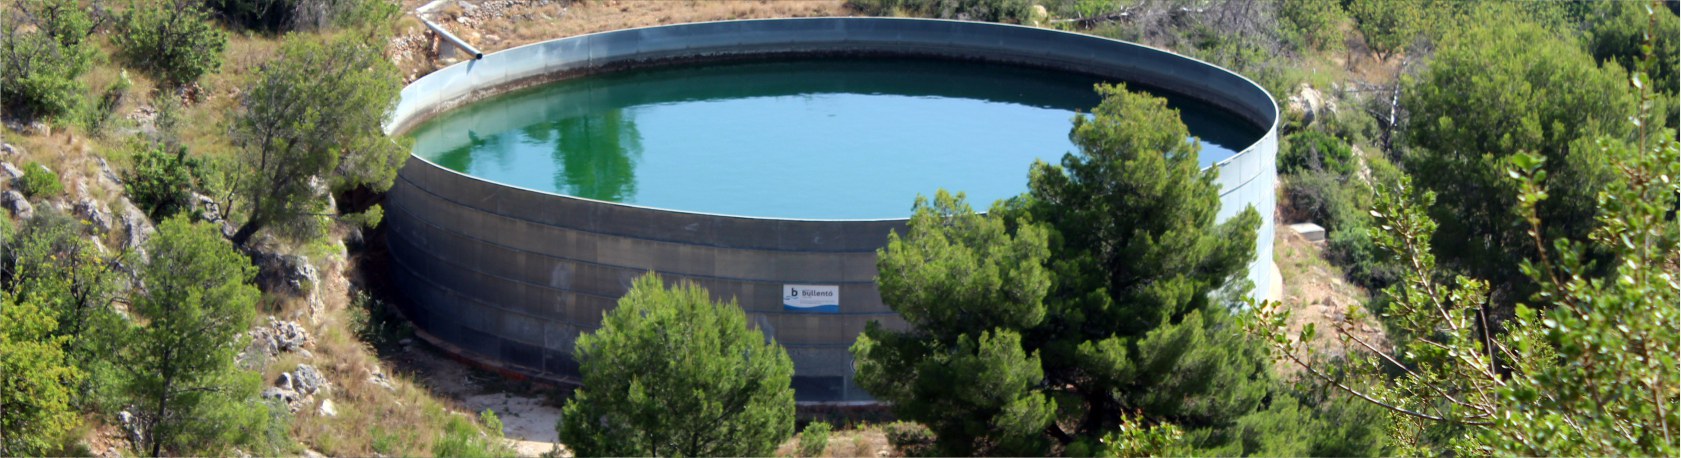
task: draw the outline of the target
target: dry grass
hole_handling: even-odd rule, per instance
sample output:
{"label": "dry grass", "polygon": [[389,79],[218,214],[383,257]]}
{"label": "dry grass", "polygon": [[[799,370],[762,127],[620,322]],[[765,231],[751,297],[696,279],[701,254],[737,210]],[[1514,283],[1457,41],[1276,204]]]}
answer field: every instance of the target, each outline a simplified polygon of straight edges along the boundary
{"label": "dry grass", "polygon": [[[347,284],[324,281],[318,288],[323,296],[323,307],[307,326],[315,339],[314,358],[308,362],[294,357],[279,359],[264,372],[271,382],[279,373],[295,368],[298,361],[314,364],[333,385],[328,396],[317,395],[312,405],[299,410],[293,425],[293,437],[314,449],[331,456],[426,455],[452,415],[470,415],[457,401],[435,397],[416,381],[384,367],[371,346],[352,334],[348,313]],[[319,408],[323,397],[335,402],[337,415],[332,417],[321,414]],[[387,389],[369,380],[375,371],[385,374],[394,389]],[[323,268],[323,278],[339,276],[342,272],[342,262]],[[292,302],[281,313],[303,313],[301,302]]]}
{"label": "dry grass", "polygon": [[[865,424],[849,429],[837,429],[831,432],[825,452],[820,456],[829,457],[892,457],[903,456],[888,443],[880,425]],[[782,443],[775,451],[775,456],[784,457],[792,457],[799,456],[799,436],[797,435]]]}
{"label": "dry grass", "polygon": [[550,39],[620,29],[692,22],[745,19],[851,15],[843,0],[697,0],[683,1],[661,0],[620,0],[559,3],[512,12],[508,21],[493,21],[475,29],[479,40],[472,42],[488,52]]}
{"label": "dry grass", "polygon": [[261,67],[277,55],[282,39],[258,34],[235,33],[230,34],[220,71],[203,76],[198,83],[200,90],[196,100],[184,101],[178,133],[181,143],[198,155],[228,155],[235,149],[226,135],[228,115],[237,111],[241,92],[254,78]]}
{"label": "dry grass", "polygon": [[[1324,260],[1323,249],[1281,224],[1275,228],[1274,258],[1284,279],[1285,294],[1281,301],[1292,312],[1285,332],[1294,336],[1310,323],[1321,331],[1309,345],[1314,352],[1322,356],[1333,357],[1343,355],[1348,349],[1332,329],[1352,309],[1360,309],[1365,317],[1350,333],[1366,341],[1379,343],[1379,349],[1387,349],[1387,339],[1382,325],[1365,308],[1364,300],[1369,296],[1363,288],[1347,283],[1344,271]],[[1293,374],[1300,371],[1294,364],[1280,361],[1274,367],[1282,374]]]}
{"label": "dry grass", "polygon": [[[845,5],[844,0],[643,0],[577,0],[552,3],[548,5],[511,7],[501,18],[469,18],[470,25],[458,21],[466,13],[453,3],[434,10],[432,19],[486,53],[542,41],[604,31],[680,23],[746,19],[834,16],[847,16],[856,14]],[[424,74],[442,66],[413,59],[398,62],[402,74]],[[405,21],[394,27],[402,35],[423,42],[423,28],[416,20],[410,25]]]}

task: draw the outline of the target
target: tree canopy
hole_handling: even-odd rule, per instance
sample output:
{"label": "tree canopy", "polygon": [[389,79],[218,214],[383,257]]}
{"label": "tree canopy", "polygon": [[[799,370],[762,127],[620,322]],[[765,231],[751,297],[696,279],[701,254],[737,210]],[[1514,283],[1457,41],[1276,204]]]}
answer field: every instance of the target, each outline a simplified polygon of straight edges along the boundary
{"label": "tree canopy", "polygon": [[1430,211],[1441,226],[1434,239],[1436,253],[1450,266],[1463,269],[1477,277],[1519,289],[1511,298],[1520,300],[1530,284],[1508,259],[1534,257],[1535,251],[1512,209],[1519,203],[1516,184],[1506,179],[1502,162],[1519,151],[1546,157],[1546,171],[1554,178],[1543,183],[1549,196],[1536,210],[1549,223],[1542,230],[1546,239],[1563,238],[1582,241],[1595,224],[1594,193],[1618,180],[1594,142],[1603,135],[1610,141],[1626,141],[1630,130],[1624,119],[1634,111],[1634,99],[1625,89],[1626,74],[1613,66],[1601,67],[1580,47],[1534,22],[1520,21],[1499,27],[1475,27],[1450,40],[1433,59],[1428,70],[1403,94],[1403,105],[1413,112],[1405,135],[1412,150],[1403,161],[1421,189],[1435,192],[1438,197]]}
{"label": "tree canopy", "polygon": [[382,126],[402,86],[392,63],[381,56],[378,43],[349,32],[324,42],[301,35],[290,35],[282,46],[279,58],[262,69],[254,86],[246,91],[244,109],[236,116],[231,135],[241,147],[241,171],[237,185],[248,218],[232,238],[241,245],[258,231],[268,227],[280,228],[282,234],[306,238],[319,232],[327,209],[323,200],[325,192],[365,186],[379,192],[389,188],[409,149],[383,133]]}
{"label": "tree canopy", "polygon": [[[941,455],[1033,455],[1057,452],[1073,455],[1101,452],[1112,446],[1098,440],[1134,425],[1178,424],[1185,429],[1183,449],[1229,455],[1255,453],[1291,454],[1348,453],[1352,449],[1306,440],[1317,432],[1313,407],[1306,408],[1274,381],[1264,346],[1236,333],[1222,293],[1244,293],[1259,217],[1252,208],[1218,224],[1217,169],[1199,169],[1196,144],[1166,101],[1117,86],[1099,86],[1104,99],[1091,118],[1076,117],[1071,135],[1080,152],[1065,156],[1061,166],[1034,164],[1027,196],[994,204],[986,216],[976,215],[960,197],[938,192],[933,200],[919,199],[905,236],[893,235],[878,253],[879,285],[884,301],[910,323],[910,330],[896,331],[872,324],[853,346],[858,384],[877,398],[890,402],[896,415],[929,425]],[[1355,453],[1373,453],[1382,442],[1369,442]],[[1171,436],[1165,432],[1141,439],[1147,442]]]}
{"label": "tree canopy", "polygon": [[258,291],[251,283],[256,269],[209,224],[193,224],[183,215],[162,221],[155,236],[147,242],[151,259],[139,272],[147,291],[134,301],[134,312],[147,321],[132,334],[127,349],[130,389],[147,429],[146,441],[151,457],[168,450],[185,453],[220,452],[209,447],[233,442],[222,437],[246,432],[248,423],[266,420],[266,411],[247,408],[260,385],[259,374],[238,369],[233,358],[243,345],[242,336],[254,317]]}
{"label": "tree canopy", "polygon": [[556,427],[561,440],[578,456],[767,456],[794,432],[794,409],[791,361],[781,347],[749,327],[745,314],[733,303],[713,303],[704,288],[685,282],[667,290],[657,273],[641,276],[613,310],[604,313],[601,328],[576,340],[574,355],[579,361],[584,383],[566,403]]}
{"label": "tree canopy", "polygon": [[126,54],[127,58],[144,69],[150,70],[171,84],[186,84],[192,82],[205,73],[218,71],[221,64],[221,54],[227,43],[226,34],[211,21],[208,13],[200,8],[202,3],[196,0],[158,1],[131,4],[119,21],[120,33],[113,34],[113,42]]}
{"label": "tree canopy", "polygon": [[[1674,214],[1681,205],[1681,147],[1675,131],[1645,121],[1656,105],[1648,67],[1659,61],[1647,39],[1645,56],[1627,76],[1638,111],[1624,114],[1633,138],[1601,133],[1571,152],[1604,162],[1616,175],[1616,185],[1590,191],[1592,224],[1580,240],[1546,230],[1557,222],[1544,213],[1559,181],[1577,178],[1554,173],[1545,151],[1519,151],[1491,162],[1513,193],[1510,211],[1531,255],[1483,260],[1521,273],[1534,288],[1516,299],[1511,318],[1496,329],[1484,312],[1497,298],[1488,293],[1500,280],[1470,278],[1438,264],[1435,243],[1446,224],[1432,216],[1439,193],[1413,187],[1409,178],[1379,193],[1372,214],[1382,227],[1370,233],[1375,242],[1413,268],[1383,293],[1391,304],[1386,315],[1402,348],[1391,353],[1348,332],[1363,319],[1355,308],[1331,329],[1353,344],[1344,356],[1354,371],[1332,374],[1303,348],[1317,331],[1310,325],[1295,335],[1284,331],[1290,312],[1276,303],[1261,303],[1246,323],[1250,331],[1272,343],[1275,353],[1300,365],[1322,382],[1390,412],[1396,426],[1390,433],[1413,454],[1497,454],[1531,456],[1670,456],[1681,447],[1681,395],[1677,395],[1681,330],[1675,305],[1681,296],[1675,269],[1681,253],[1681,237]],[[1530,126],[1507,124],[1502,128],[1520,130]]]}
{"label": "tree canopy", "polygon": [[80,423],[80,418],[70,406],[70,389],[84,374],[66,364],[62,347],[68,338],[53,335],[57,324],[48,308],[39,304],[40,298],[31,296],[20,301],[9,293],[0,293],[0,456],[46,456],[54,453],[57,438]]}
{"label": "tree canopy", "polygon": [[[1438,226],[1423,210],[1437,197],[1433,192],[1411,193],[1407,183],[1380,196],[1376,211],[1387,230],[1373,232],[1379,243],[1418,268],[1406,272],[1402,282],[1383,291],[1391,301],[1389,314],[1409,339],[1403,351],[1390,355],[1378,350],[1373,342],[1358,341],[1346,358],[1359,362],[1354,376],[1332,376],[1305,356],[1301,343],[1314,338],[1311,326],[1298,336],[1282,331],[1289,313],[1271,302],[1258,307],[1253,329],[1273,342],[1277,352],[1342,390],[1390,410],[1400,426],[1391,433],[1419,454],[1436,454],[1448,448],[1459,454],[1505,454],[1531,456],[1671,456],[1681,447],[1681,402],[1676,391],[1680,334],[1675,305],[1681,298],[1681,284],[1672,273],[1678,251],[1675,211],[1681,155],[1672,131],[1652,135],[1653,143],[1635,148],[1609,138],[1601,143],[1608,157],[1618,163],[1626,185],[1600,191],[1600,224],[1585,243],[1559,238],[1546,244],[1536,208],[1545,200],[1543,157],[1519,152],[1507,165],[1522,194],[1517,209],[1539,254],[1538,260],[1507,259],[1537,284],[1538,292],[1518,305],[1504,332],[1489,331],[1478,310],[1486,304],[1489,282],[1459,276],[1443,282],[1428,241]],[[1591,247],[1622,258],[1605,280],[1585,275]],[[1345,338],[1361,317],[1353,310],[1333,328]],[[1448,427],[1447,440],[1432,437],[1436,426]]]}
{"label": "tree canopy", "polygon": [[88,38],[97,24],[80,6],[76,0],[43,0],[36,1],[11,2],[0,13],[0,103],[11,113],[29,117],[67,115],[79,106],[82,99],[82,85],[76,80],[92,66],[99,52]]}

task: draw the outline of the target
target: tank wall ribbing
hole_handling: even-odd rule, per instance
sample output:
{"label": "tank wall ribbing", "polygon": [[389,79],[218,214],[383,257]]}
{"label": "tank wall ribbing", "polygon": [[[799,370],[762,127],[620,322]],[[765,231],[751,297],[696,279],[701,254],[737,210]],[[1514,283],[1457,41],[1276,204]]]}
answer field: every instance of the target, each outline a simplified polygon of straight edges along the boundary
{"label": "tank wall ribbing", "polygon": [[[869,398],[850,384],[851,359],[846,349],[871,320],[899,329],[906,324],[882,303],[874,285],[874,250],[884,245],[889,231],[903,231],[905,220],[810,220],[738,217],[638,207],[534,191],[480,180],[411,156],[387,197],[392,276],[406,298],[401,307],[428,339],[481,362],[544,378],[573,381],[577,367],[569,352],[577,336],[594,328],[636,277],[657,270],[668,282],[687,281],[707,287],[715,299],[737,301],[757,327],[786,347],[795,363],[797,397],[803,401],[855,401]],[[406,86],[388,128],[399,133],[444,110],[513,89],[579,75],[680,62],[827,55],[886,55],[977,60],[1052,68],[1145,84],[1213,103],[1269,130],[1257,143],[1220,164],[1222,221],[1252,204],[1266,221],[1256,239],[1258,260],[1248,275],[1260,294],[1269,282],[1278,118],[1273,99],[1251,81],[1205,63],[1155,49],[1107,39],[1036,28],[972,22],[881,18],[817,18],[716,22],[613,31],[522,46],[444,68]],[[784,313],[781,306],[783,284],[838,284],[842,300],[839,313]]]}

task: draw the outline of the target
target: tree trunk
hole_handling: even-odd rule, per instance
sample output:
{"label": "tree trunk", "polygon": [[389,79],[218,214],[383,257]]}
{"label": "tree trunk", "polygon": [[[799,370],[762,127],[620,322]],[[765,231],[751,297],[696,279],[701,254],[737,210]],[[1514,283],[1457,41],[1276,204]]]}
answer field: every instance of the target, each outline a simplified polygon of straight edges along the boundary
{"label": "tree trunk", "polygon": [[232,243],[243,248],[248,240],[264,225],[260,218],[253,217],[240,227],[231,238]]}
{"label": "tree trunk", "polygon": [[166,352],[163,363],[160,367],[166,374],[160,388],[157,405],[148,433],[152,442],[152,448],[150,456],[156,457],[161,455],[161,447],[162,439],[159,434],[160,426],[164,421],[168,397],[174,377],[174,371],[170,370],[169,365],[173,358],[174,348]]}

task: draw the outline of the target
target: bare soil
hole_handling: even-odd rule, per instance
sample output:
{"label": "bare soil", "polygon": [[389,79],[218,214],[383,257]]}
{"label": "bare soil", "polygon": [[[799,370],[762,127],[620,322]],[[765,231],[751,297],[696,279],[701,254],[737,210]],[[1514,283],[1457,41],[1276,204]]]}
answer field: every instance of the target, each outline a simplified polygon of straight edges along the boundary
{"label": "bare soil", "polygon": [[[1274,256],[1283,280],[1283,293],[1279,299],[1291,313],[1287,331],[1293,337],[1311,322],[1320,331],[1309,345],[1316,353],[1326,356],[1344,355],[1354,343],[1344,344],[1333,330],[1351,310],[1359,310],[1365,318],[1350,330],[1350,334],[1375,346],[1383,351],[1389,351],[1389,343],[1382,324],[1364,306],[1369,293],[1365,289],[1347,282],[1345,274],[1337,267],[1325,261],[1322,242],[1310,242],[1281,222],[1275,228]],[[1281,362],[1278,368],[1282,373],[1296,373],[1300,369],[1288,362]]]}

